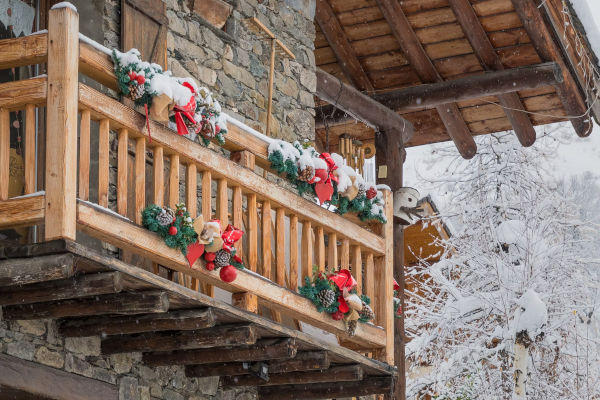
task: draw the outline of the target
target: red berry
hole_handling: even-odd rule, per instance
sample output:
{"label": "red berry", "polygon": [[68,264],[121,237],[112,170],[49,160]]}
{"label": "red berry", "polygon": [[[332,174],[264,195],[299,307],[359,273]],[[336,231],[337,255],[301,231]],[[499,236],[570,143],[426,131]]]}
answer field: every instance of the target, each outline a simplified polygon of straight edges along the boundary
{"label": "red berry", "polygon": [[223,281],[228,283],[233,281],[236,279],[237,275],[237,271],[235,267],[231,265],[229,265],[222,268],[221,267],[220,273],[220,277]]}
{"label": "red berry", "polygon": [[128,74],[128,75],[131,81],[132,80],[136,80],[137,76],[136,72],[132,71],[131,70]]}
{"label": "red berry", "polygon": [[213,271],[215,268],[215,264],[213,262],[209,262],[205,264],[207,265],[205,266],[208,271]]}
{"label": "red berry", "polygon": [[172,225],[169,229],[169,234],[173,236],[177,234],[178,232],[178,231],[177,227],[173,226]]}
{"label": "red berry", "polygon": [[216,253],[207,252],[204,257],[206,261],[210,262],[214,261],[216,257]]}
{"label": "red berry", "polygon": [[343,319],[344,315],[342,312],[338,311],[335,312],[331,314],[332,318],[333,319],[337,321]]}
{"label": "red berry", "polygon": [[145,82],[145,77],[142,75],[138,75],[136,79],[138,84],[139,85],[143,85]]}
{"label": "red berry", "polygon": [[240,263],[242,262],[242,258],[238,255],[236,254],[233,258],[235,262]]}
{"label": "red berry", "polygon": [[377,195],[377,190],[373,187],[371,187],[367,190],[366,195],[367,199],[370,199],[368,200],[375,198]]}
{"label": "red berry", "polygon": [[221,129],[221,127],[219,125],[215,125],[215,134],[219,134],[219,133]]}

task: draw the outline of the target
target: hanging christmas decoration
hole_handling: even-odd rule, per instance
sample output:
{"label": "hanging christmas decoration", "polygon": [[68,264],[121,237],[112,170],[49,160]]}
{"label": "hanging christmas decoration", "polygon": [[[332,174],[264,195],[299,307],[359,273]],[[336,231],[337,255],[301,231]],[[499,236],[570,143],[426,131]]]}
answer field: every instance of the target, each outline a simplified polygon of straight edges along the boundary
{"label": "hanging christmas decoration", "polygon": [[186,209],[184,204],[176,204],[176,211],[166,207],[162,207],[155,205],[149,206],[142,211],[142,222],[143,226],[162,237],[166,244],[170,247],[180,249],[184,255],[187,255],[188,247],[197,241],[198,235],[194,229],[193,221]]}
{"label": "hanging christmas decoration", "polygon": [[237,251],[233,244],[243,237],[243,232],[230,224],[221,234],[220,229],[220,224],[218,220],[212,220],[205,224],[199,240],[205,241],[209,238],[212,238],[212,242],[208,243],[205,247],[204,259],[205,263],[205,267],[209,272],[218,269],[220,278],[225,282],[231,282],[237,278],[237,269],[244,269],[241,257],[236,254]]}

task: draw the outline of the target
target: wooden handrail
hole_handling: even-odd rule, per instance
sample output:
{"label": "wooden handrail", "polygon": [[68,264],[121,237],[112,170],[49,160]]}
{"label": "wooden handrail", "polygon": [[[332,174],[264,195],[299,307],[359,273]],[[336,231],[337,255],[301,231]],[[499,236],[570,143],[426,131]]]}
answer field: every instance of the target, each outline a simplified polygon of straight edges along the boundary
{"label": "wooden handrail", "polygon": [[43,63],[47,61],[48,47],[48,33],[41,33],[39,34],[31,35],[13,39],[8,39],[0,40],[0,70],[29,65]]}
{"label": "wooden handrail", "polygon": [[39,77],[23,80],[13,81],[4,83],[0,83],[0,108],[10,111],[14,111],[22,109],[28,104],[37,105],[42,105],[46,103],[47,93],[47,77]]}

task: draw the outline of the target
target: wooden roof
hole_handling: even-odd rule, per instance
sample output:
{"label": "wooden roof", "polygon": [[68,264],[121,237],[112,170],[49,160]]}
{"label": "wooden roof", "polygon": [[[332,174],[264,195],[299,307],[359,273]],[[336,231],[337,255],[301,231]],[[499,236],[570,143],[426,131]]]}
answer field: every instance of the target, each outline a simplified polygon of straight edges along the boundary
{"label": "wooden roof", "polygon": [[[562,75],[562,82],[500,95],[482,97],[411,111],[395,110],[414,125],[414,134],[407,146],[421,145],[453,139],[465,157],[469,155],[472,136],[514,129],[523,145],[531,145],[535,139],[532,126],[564,121],[566,115],[580,115],[585,113],[591,103],[588,98],[595,83],[589,78],[595,75],[582,35],[564,20],[570,16],[564,13],[562,0],[546,0],[540,8],[538,0],[317,0],[315,54],[318,67],[375,98],[382,93],[408,87],[484,74],[490,71],[500,71],[551,62],[557,63]],[[325,141],[325,121],[329,128],[330,147],[335,151],[338,135],[345,133],[363,139],[373,138],[375,130],[348,118],[323,119],[324,114],[317,108],[317,138]],[[574,128],[581,137],[590,134],[590,118],[573,119]],[[541,114],[527,114],[518,109]],[[490,102],[503,104],[504,108]]]}

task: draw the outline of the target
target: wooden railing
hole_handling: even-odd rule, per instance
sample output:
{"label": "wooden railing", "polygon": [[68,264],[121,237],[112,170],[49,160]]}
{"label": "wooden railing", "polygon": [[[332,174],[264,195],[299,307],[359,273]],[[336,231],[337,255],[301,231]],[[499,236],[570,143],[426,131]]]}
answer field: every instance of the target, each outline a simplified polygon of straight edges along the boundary
{"label": "wooden railing", "polygon": [[[150,121],[152,140],[148,140],[145,117],[140,113],[78,80],[79,72],[110,88],[116,87],[111,58],[78,39],[78,15],[68,7],[50,11],[49,33],[0,42],[0,69],[47,62],[48,76],[0,84],[0,228],[44,224],[44,240],[59,238],[75,240],[79,231],[177,272],[181,283],[208,294],[213,295],[213,285],[232,293],[234,304],[256,312],[256,298],[273,311],[275,320],[282,313],[337,335],[343,343],[393,364],[392,245],[392,195],[384,191],[385,212],[389,222],[372,231],[352,220],[333,213],[271,182],[254,172],[254,163],[268,169],[267,143],[230,123],[226,148],[237,153],[236,162],[176,134],[164,125]],[[142,208],[152,203],[172,206],[183,201],[193,217],[201,213],[205,219],[218,218],[224,227],[230,222],[244,230],[244,239],[236,243],[248,271],[240,271],[235,281],[226,283],[219,279],[218,272],[190,268],[184,256],[177,250],[167,247],[159,237],[140,226]],[[297,293],[299,282],[312,274],[313,264],[323,271],[327,266],[349,268],[358,281],[358,291],[371,297],[377,319],[375,324],[359,324],[355,337],[347,335],[344,323],[317,311],[311,302]],[[25,197],[8,199],[10,111],[24,110],[26,122],[25,137]],[[37,168],[45,172],[45,184],[36,186],[36,138],[35,111],[46,106],[45,159],[38,157]],[[116,135],[116,179],[111,179],[111,131]],[[116,207],[109,211],[110,184],[116,185]],[[90,172],[95,170],[90,159],[97,160],[97,185],[91,186]],[[152,173],[146,172],[151,159]]]}

